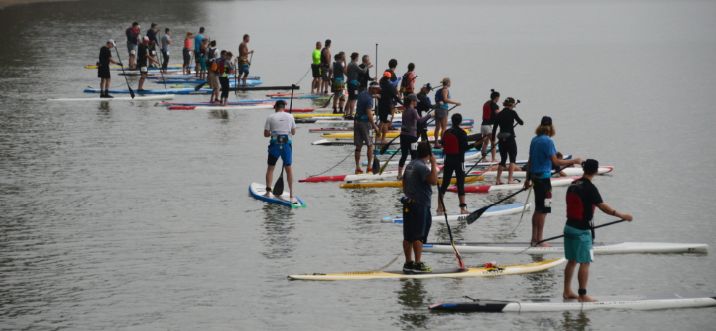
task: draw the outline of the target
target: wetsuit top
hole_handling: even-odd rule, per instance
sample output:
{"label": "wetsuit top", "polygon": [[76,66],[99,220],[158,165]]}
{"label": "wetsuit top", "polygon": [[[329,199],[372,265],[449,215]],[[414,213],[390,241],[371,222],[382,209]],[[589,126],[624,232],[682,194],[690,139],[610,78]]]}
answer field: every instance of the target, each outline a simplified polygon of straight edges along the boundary
{"label": "wetsuit top", "polygon": [[398,93],[394,85],[390,81],[390,79],[384,77],[380,79],[379,83],[381,90],[380,98],[378,104],[379,110],[384,111],[389,111],[394,105],[397,98]]}
{"label": "wetsuit top", "polygon": [[421,117],[422,116],[432,108],[431,100],[430,99],[428,95],[423,93],[419,93],[417,94],[418,100],[417,107],[416,107]]}
{"label": "wetsuit top", "polygon": [[599,204],[603,202],[602,198],[597,188],[587,178],[583,177],[574,181],[569,187],[566,194],[567,216],[567,225],[583,230],[590,229],[595,207]]}
{"label": "wetsuit top", "polygon": [[464,153],[469,149],[466,132],[462,129],[458,127],[451,127],[444,132],[442,137],[444,154],[446,155],[446,161],[449,159],[460,163],[464,162]]}
{"label": "wetsuit top", "polygon": [[100,50],[99,57],[99,66],[104,67],[108,67],[110,63],[111,53],[110,49],[106,46],[102,46]]}
{"label": "wetsuit top", "polygon": [[150,43],[150,46],[153,42],[153,44],[157,44],[158,42],[156,34],[156,31],[152,29],[149,29],[146,34],[146,35],[149,39]]}
{"label": "wetsuit top", "polygon": [[334,79],[339,79],[343,80],[345,79],[344,70],[344,66],[342,61],[337,61],[333,63],[333,75]]}
{"label": "wetsuit top", "polygon": [[315,49],[314,49],[312,53],[312,64],[316,65],[320,65],[321,63],[321,50]]}
{"label": "wetsuit top", "polygon": [[354,82],[359,82],[360,76],[362,71],[357,62],[351,62],[348,64],[347,73],[347,79],[349,82],[356,81]]}
{"label": "wetsuit top", "polygon": [[145,67],[148,66],[148,47],[142,43],[138,45],[137,60],[137,66],[141,67]]}
{"label": "wetsuit top", "polygon": [[369,69],[366,65],[362,64],[361,63],[358,67],[362,70],[361,71],[359,75],[359,85],[364,88],[368,88],[368,82],[372,80],[369,73]]}
{"label": "wetsuit top", "polygon": [[483,106],[482,126],[483,125],[493,125],[496,117],[497,115],[497,111],[500,107],[494,101],[490,100],[488,100]]}
{"label": "wetsuit top", "polygon": [[500,134],[504,136],[503,139],[514,139],[515,137],[514,130],[513,126],[515,121],[521,125],[525,124],[519,116],[518,116],[517,112],[512,109],[508,108],[504,108],[497,116],[494,123],[492,133],[492,139],[496,139],[495,138],[498,126],[499,128]]}

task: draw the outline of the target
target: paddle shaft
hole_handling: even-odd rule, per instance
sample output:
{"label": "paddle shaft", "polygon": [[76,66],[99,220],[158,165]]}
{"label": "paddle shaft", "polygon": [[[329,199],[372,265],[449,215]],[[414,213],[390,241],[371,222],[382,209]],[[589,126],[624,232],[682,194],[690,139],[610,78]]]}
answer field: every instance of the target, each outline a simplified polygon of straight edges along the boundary
{"label": "paddle shaft", "polygon": [[134,91],[132,89],[128,81],[120,55],[115,43],[114,47],[119,61],[123,76],[124,76],[130,95],[133,100],[135,97]]}
{"label": "paddle shaft", "polygon": [[[560,235],[544,239],[532,245],[529,247],[533,247],[545,242],[564,237],[564,233]],[[595,229],[615,224],[626,221],[626,219],[622,219],[618,220],[606,223],[596,226],[592,227],[592,229]]]}
{"label": "paddle shaft", "polygon": [[450,225],[448,221],[447,212],[446,208],[444,203],[443,196],[439,196],[439,204],[440,204],[443,211],[446,226],[447,226],[450,242],[452,248],[454,252],[460,269],[463,270],[465,269],[465,265],[459,252],[454,244],[454,241]]}

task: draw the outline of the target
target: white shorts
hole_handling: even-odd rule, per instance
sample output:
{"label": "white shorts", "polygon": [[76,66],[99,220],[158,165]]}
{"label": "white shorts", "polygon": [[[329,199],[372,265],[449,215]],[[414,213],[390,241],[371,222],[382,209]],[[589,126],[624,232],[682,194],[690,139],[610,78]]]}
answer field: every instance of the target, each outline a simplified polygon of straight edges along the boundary
{"label": "white shorts", "polygon": [[143,74],[148,73],[148,68],[147,66],[144,66],[140,67],[140,73],[142,73]]}
{"label": "white shorts", "polygon": [[491,125],[481,125],[481,133],[484,137],[486,135],[490,135],[492,134],[492,130],[493,126]]}

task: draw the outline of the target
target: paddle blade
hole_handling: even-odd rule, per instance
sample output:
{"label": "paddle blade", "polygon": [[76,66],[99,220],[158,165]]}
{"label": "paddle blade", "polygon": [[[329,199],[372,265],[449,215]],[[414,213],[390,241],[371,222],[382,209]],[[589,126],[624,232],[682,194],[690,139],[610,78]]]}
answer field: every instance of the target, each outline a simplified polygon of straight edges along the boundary
{"label": "paddle blade", "polygon": [[330,96],[327,101],[323,104],[321,108],[325,108],[328,107],[333,97],[333,95],[330,95]]}
{"label": "paddle blade", "polygon": [[469,214],[466,218],[467,223],[470,224],[471,224],[477,220],[490,206],[485,206]]}
{"label": "paddle blade", "polygon": [[280,196],[283,194],[284,188],[283,173],[284,167],[282,167],[282,170],[280,175],[276,182],[272,191],[274,196]]}
{"label": "paddle blade", "polygon": [[195,91],[199,91],[206,83],[207,82],[202,82],[204,83],[199,84],[196,86],[194,88]]}
{"label": "paddle blade", "polygon": [[380,163],[377,157],[377,156],[374,155],[373,159],[372,168],[372,172],[375,174],[379,172],[380,168]]}

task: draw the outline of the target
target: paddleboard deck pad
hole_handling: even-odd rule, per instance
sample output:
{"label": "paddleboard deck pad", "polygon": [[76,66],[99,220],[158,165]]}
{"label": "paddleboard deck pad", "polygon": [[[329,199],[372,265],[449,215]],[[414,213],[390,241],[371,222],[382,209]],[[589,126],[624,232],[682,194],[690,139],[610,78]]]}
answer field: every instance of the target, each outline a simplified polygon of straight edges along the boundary
{"label": "paddleboard deck pad", "polygon": [[266,195],[266,186],[263,184],[255,183],[251,183],[249,187],[249,192],[252,197],[256,199],[264,202],[286,206],[293,208],[302,208],[307,206],[304,201],[298,197],[295,197],[296,201],[292,204],[288,191],[284,191],[281,196],[276,196],[271,193],[271,194]]}

